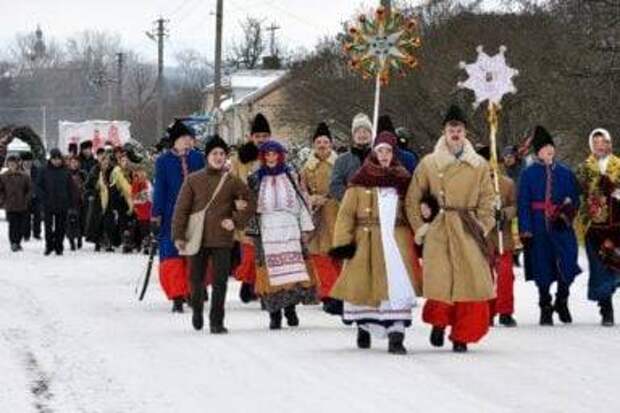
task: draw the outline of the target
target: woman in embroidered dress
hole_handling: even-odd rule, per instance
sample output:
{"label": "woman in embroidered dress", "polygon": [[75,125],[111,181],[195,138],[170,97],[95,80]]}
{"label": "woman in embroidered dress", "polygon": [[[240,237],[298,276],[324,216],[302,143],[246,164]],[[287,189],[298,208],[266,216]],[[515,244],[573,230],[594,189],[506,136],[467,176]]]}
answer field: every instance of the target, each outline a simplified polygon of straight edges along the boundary
{"label": "woman in embroidered dress", "polygon": [[255,289],[262,302],[263,308],[270,313],[270,330],[281,329],[282,309],[290,327],[294,327],[300,324],[295,308],[297,304],[316,304],[316,293],[314,277],[306,260],[307,256],[303,240],[314,228],[309,210],[306,194],[302,192],[298,177],[293,168],[286,163],[286,149],[276,140],[269,140],[261,145],[259,149],[260,168],[248,178],[248,184],[257,195],[257,212],[254,222],[250,223],[251,229],[245,232],[254,237],[256,248],[257,276]]}
{"label": "woman in embroidered dress", "polygon": [[354,322],[358,324],[357,346],[363,350],[371,347],[371,334],[389,339],[388,352],[396,354],[405,354],[407,349],[403,345],[405,328],[411,325],[411,311],[416,299],[412,266],[413,234],[406,220],[403,201],[412,175],[395,158],[397,139],[391,132],[382,132],[375,141],[373,150],[360,169],[352,178],[343,198],[338,215],[334,232],[334,246],[330,252],[333,257],[345,260],[341,274],[331,292],[331,296],[345,301],[343,319],[347,325]]}

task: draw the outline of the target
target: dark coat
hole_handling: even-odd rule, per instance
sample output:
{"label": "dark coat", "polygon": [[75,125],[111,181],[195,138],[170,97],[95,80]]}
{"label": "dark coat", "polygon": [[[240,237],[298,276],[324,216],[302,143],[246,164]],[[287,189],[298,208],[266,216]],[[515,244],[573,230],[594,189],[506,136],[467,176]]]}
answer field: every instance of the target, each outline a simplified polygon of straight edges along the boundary
{"label": "dark coat", "polygon": [[351,150],[341,155],[337,158],[332,171],[329,193],[330,197],[337,200],[338,202],[342,201],[350,179],[361,166],[367,152],[363,152],[353,147]]}
{"label": "dark coat", "polygon": [[92,156],[88,158],[86,158],[82,155],[80,153],[79,158],[80,164],[80,168],[86,175],[90,174],[90,173],[94,167],[98,164],[97,160]]}
{"label": "dark coat", "polygon": [[8,171],[0,175],[0,208],[4,208],[8,212],[20,212],[27,211],[29,208],[31,200],[31,181],[28,175],[20,171],[13,172]]}
{"label": "dark coat", "polygon": [[[244,228],[248,220],[255,213],[255,203],[246,184],[239,178],[229,174],[217,195],[211,203],[205,215],[205,221],[203,232],[202,246],[210,248],[232,248],[234,231],[228,231],[221,227],[221,222],[226,219],[232,219],[236,228]],[[185,240],[185,235],[190,215],[205,208],[222,178],[222,172],[206,168],[190,175],[183,184],[176,203],[172,226],[172,236],[174,240]],[[236,210],[234,200],[242,199],[248,201],[248,207],[242,212]]]}
{"label": "dark coat", "polygon": [[579,207],[579,187],[574,173],[565,165],[559,162],[547,167],[539,162],[535,162],[523,170],[520,177],[518,196],[518,212],[519,230],[521,234],[527,233],[532,234],[531,244],[525,247],[526,276],[527,280],[534,280],[539,286],[546,287],[555,281],[562,280],[570,284],[581,271],[577,263],[578,255],[578,246],[575,232],[571,224],[567,225],[547,217],[544,210],[534,207],[534,203],[544,203],[546,192],[550,190],[550,201],[554,206],[562,205],[568,197],[575,212]]}
{"label": "dark coat", "polygon": [[413,173],[419,162],[419,160],[416,154],[407,150],[399,149],[398,148],[397,157],[400,163],[407,169],[410,174],[414,174]]}
{"label": "dark coat", "polygon": [[43,210],[47,212],[62,212],[67,210],[71,207],[75,189],[69,170],[63,166],[55,167],[49,162],[47,166],[43,169],[38,177],[36,185],[37,193],[42,205]]}

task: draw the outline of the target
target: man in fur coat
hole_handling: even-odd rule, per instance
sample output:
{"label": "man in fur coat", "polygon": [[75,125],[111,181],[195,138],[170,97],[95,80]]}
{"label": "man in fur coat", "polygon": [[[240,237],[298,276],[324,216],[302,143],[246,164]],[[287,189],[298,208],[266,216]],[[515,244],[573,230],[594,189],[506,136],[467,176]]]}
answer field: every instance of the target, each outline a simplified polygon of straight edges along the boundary
{"label": "man in fur coat", "polygon": [[495,297],[486,244],[486,238],[494,227],[494,196],[489,165],[474,149],[470,141],[466,139],[466,119],[460,108],[452,105],[444,121],[444,130],[432,153],[423,158],[415,173],[409,188],[406,200],[407,217],[416,235],[416,243],[423,244],[423,295],[427,299],[423,311],[423,320],[433,326],[430,341],[433,346],[443,346],[445,328],[451,326],[450,338],[455,352],[467,352],[467,344],[477,342],[487,333],[489,325],[489,301]]}
{"label": "man in fur coat", "polygon": [[[271,137],[271,129],[268,121],[263,114],[258,113],[252,122],[249,141],[238,148],[238,154],[231,156],[231,167],[230,171],[232,175],[240,179],[247,184],[248,177],[258,170],[260,166],[259,153],[258,147]],[[253,241],[245,235],[245,229],[239,229],[235,235],[236,239],[241,242],[241,261],[238,267],[234,270],[235,276],[242,284],[240,291],[240,297],[241,301],[246,303],[256,299],[254,292],[254,284],[256,279],[255,252]]]}
{"label": "man in fur coat", "polygon": [[342,314],[342,301],[330,298],[330,291],[341,271],[341,262],[332,258],[327,254],[331,247],[334,229],[338,212],[338,202],[329,196],[329,186],[334,164],[338,156],[332,148],[332,138],[331,133],[327,125],[321,121],[312,139],[313,151],[303,168],[301,175],[302,183],[308,192],[311,208],[317,224],[315,230],[312,234],[308,246],[309,252],[315,268],[316,274],[319,280],[319,292],[320,298],[323,303],[323,308],[328,314]]}

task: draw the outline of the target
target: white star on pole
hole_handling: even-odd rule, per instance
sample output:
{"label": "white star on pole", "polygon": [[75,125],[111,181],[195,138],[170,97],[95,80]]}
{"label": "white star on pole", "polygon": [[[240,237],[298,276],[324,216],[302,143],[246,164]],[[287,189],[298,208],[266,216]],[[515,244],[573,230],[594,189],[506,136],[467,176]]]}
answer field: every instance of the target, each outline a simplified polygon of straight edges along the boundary
{"label": "white star on pole", "polygon": [[478,46],[477,50],[478,54],[476,62],[469,64],[461,62],[460,67],[466,71],[468,75],[468,80],[458,83],[458,87],[472,90],[475,94],[476,100],[473,107],[477,107],[482,103],[487,100],[491,103],[499,106],[503,96],[509,93],[516,93],[517,90],[514,85],[512,79],[519,74],[518,70],[512,68],[506,65],[505,53],[507,49],[505,46],[501,46],[497,55],[491,57],[484,52],[482,46]]}

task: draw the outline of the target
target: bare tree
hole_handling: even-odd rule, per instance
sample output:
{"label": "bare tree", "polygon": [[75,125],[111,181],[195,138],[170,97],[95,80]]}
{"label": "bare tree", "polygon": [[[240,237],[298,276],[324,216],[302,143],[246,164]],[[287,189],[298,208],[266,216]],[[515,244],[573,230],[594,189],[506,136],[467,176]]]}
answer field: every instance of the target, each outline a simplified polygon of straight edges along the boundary
{"label": "bare tree", "polygon": [[248,69],[252,69],[256,68],[260,65],[262,56],[266,49],[262,24],[263,23],[260,19],[248,16],[240,25],[243,33],[243,38],[239,41],[232,44],[228,58],[229,61],[238,65],[242,65]]}

